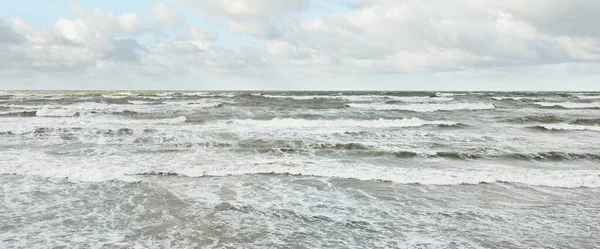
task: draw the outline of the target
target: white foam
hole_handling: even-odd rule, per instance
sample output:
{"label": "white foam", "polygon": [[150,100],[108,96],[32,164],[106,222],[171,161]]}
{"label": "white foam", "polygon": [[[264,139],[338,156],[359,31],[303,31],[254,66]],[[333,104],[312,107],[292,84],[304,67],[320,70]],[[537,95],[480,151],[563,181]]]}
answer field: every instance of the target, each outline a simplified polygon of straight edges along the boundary
{"label": "white foam", "polygon": [[496,107],[492,104],[488,103],[461,103],[441,104],[437,103],[417,104],[396,105],[384,104],[379,104],[352,104],[349,106],[357,108],[373,110],[403,110],[421,112],[449,111],[456,110],[480,110],[493,109]]}
{"label": "white foam", "polygon": [[208,97],[233,97],[236,95],[233,93],[229,93],[209,92],[182,92],[181,95],[186,96]]}
{"label": "white foam", "polygon": [[340,96],[320,95],[309,95],[303,96],[283,95],[268,95],[254,94],[252,95],[265,97],[269,98],[286,99],[286,98],[300,100],[306,100],[322,98],[323,99],[342,99],[349,96]]}
{"label": "white foam", "polygon": [[504,96],[500,96],[498,97],[492,97],[492,99],[501,101],[504,100],[517,100],[515,101],[524,100],[537,100],[540,98],[524,97],[516,97]]}
{"label": "white foam", "polygon": [[132,100],[128,100],[128,103],[136,105],[143,105],[152,104],[156,102],[148,101]]}
{"label": "white foam", "polygon": [[595,99],[600,99],[600,96],[596,95],[579,95],[581,96],[577,96],[577,98],[582,99],[590,100]]}
{"label": "white foam", "polygon": [[455,100],[453,99],[455,98],[447,97],[433,97],[413,96],[404,97],[396,96],[390,96],[389,98],[400,101],[410,103],[420,103],[441,102],[447,102]]}
{"label": "white foam", "polygon": [[195,108],[206,108],[215,107],[224,102],[212,99],[202,99],[204,100],[183,101],[165,101],[164,100],[163,105],[167,106],[171,106],[179,109],[180,108],[192,107]]}
{"label": "white foam", "polygon": [[600,102],[586,103],[566,102],[536,102],[537,105],[546,107],[559,106],[570,109],[575,109],[594,108],[600,108]]}
{"label": "white foam", "polygon": [[[136,105],[128,105],[112,104],[89,102],[81,103],[69,105],[46,105],[39,107],[35,116],[46,117],[67,117],[74,116],[77,112],[82,116],[90,116],[94,113],[104,113],[106,114],[127,111],[125,110],[143,113],[160,113],[164,112],[164,108],[156,105],[144,105],[140,104]],[[21,107],[27,107],[26,105]]]}
{"label": "white foam", "polygon": [[415,183],[429,185],[450,185],[507,182],[543,186],[572,188],[579,187],[587,187],[596,188],[600,187],[600,171],[596,170],[544,170],[509,167],[488,167],[482,166],[478,169],[472,168],[446,168],[442,169],[426,168],[381,167],[370,165],[350,165],[330,164],[324,167],[315,165],[287,165],[269,164],[249,165],[240,166],[230,166],[187,168],[177,173],[192,176],[217,175],[219,176],[261,173],[284,173],[344,178],[350,178],[362,180],[383,180],[406,184]]}
{"label": "white foam", "polygon": [[163,97],[165,97],[170,96],[176,94],[173,92],[162,92],[164,93],[160,93],[156,94],[156,96]]}
{"label": "white foam", "polygon": [[318,176],[365,180],[384,180],[402,184],[449,185],[507,182],[541,186],[573,188],[579,187],[600,188],[600,170],[576,170],[546,169],[506,166],[494,164],[479,163],[475,166],[446,166],[437,168],[425,167],[389,167],[372,164],[357,163],[347,164],[332,160],[304,161],[295,161],[291,158],[276,160],[245,158],[242,154],[234,160],[228,160],[226,156],[217,161],[210,161],[203,165],[196,164],[195,157],[182,157],[178,156],[166,157],[159,155],[132,155],[128,157],[120,157],[113,155],[84,158],[52,158],[40,153],[29,153],[27,158],[9,152],[3,156],[2,160],[14,162],[6,167],[0,167],[0,174],[13,174],[63,178],[67,177],[74,181],[89,181],[94,182],[112,180],[116,179],[130,181],[137,174],[157,172],[169,172],[192,177],[209,176],[220,176],[267,173],[311,175]]}
{"label": "white foam", "polygon": [[65,108],[44,106],[37,110],[36,115],[36,116],[45,117],[69,117],[74,116],[77,112],[76,110]]}
{"label": "white foam", "polygon": [[445,93],[439,92],[435,94],[437,95],[435,96],[444,97],[461,96],[467,95],[464,93]]}
{"label": "white foam", "polygon": [[183,123],[188,119],[184,116],[179,116],[179,117],[167,119],[152,120],[149,122],[153,122],[161,124],[174,124]]}
{"label": "white foam", "polygon": [[445,121],[429,121],[416,118],[411,118],[409,119],[386,119],[364,120],[352,120],[348,119],[328,120],[316,120],[294,119],[283,119],[261,120],[235,120],[227,122],[226,124],[237,126],[255,126],[279,128],[298,127],[326,127],[330,128],[343,127],[360,127],[381,128],[404,127],[418,127],[426,125],[454,125],[458,124],[457,122]]}
{"label": "white foam", "polygon": [[119,99],[126,98],[130,95],[102,95],[103,98],[114,99]]}
{"label": "white foam", "polygon": [[438,97],[420,96],[397,96],[375,95],[312,95],[302,96],[280,95],[256,95],[271,98],[275,98],[284,99],[286,98],[299,100],[322,99],[335,99],[346,100],[354,102],[362,102],[378,100],[395,100],[405,102],[417,103],[438,102],[446,102],[454,100],[454,98],[442,96]]}
{"label": "white foam", "polygon": [[595,131],[600,131],[600,126],[592,126],[578,125],[562,123],[558,123],[560,124],[548,124],[540,125],[540,126],[550,130],[569,130],[580,131],[584,130]]}

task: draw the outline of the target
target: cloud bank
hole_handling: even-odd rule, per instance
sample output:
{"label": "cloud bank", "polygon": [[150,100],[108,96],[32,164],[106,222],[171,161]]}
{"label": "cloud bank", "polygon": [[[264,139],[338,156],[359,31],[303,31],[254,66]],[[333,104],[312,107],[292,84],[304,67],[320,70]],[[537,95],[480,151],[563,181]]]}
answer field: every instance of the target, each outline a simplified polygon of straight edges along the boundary
{"label": "cloud bank", "polygon": [[280,0],[214,0],[206,1],[172,0],[138,7],[150,14],[143,17],[135,11],[119,12],[75,5],[67,6],[70,17],[57,17],[54,23],[43,27],[34,25],[19,16],[0,17],[0,82],[0,88],[146,89],[356,89],[524,90],[600,90],[600,30],[594,25],[600,22],[600,2],[593,0],[535,0],[527,1],[505,0],[496,1],[476,0],[340,0],[334,1]]}

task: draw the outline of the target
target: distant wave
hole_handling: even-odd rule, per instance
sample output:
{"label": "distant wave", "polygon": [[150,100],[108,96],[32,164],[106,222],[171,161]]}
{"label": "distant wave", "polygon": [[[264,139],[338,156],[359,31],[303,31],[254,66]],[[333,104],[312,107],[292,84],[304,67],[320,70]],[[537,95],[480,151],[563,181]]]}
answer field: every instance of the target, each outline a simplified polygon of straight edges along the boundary
{"label": "distant wave", "polygon": [[500,101],[509,100],[519,101],[524,100],[539,100],[539,98],[531,97],[517,97],[503,96],[500,96],[496,97],[492,97],[492,99]]}
{"label": "distant wave", "polygon": [[580,125],[561,123],[557,123],[559,124],[547,124],[529,127],[529,128],[542,130],[553,131],[587,131],[600,131],[600,126],[596,125],[597,126],[590,126]]}
{"label": "distant wave", "polygon": [[37,110],[36,112],[36,116],[43,117],[71,117],[79,115],[80,114],[76,110],[64,108],[56,107],[50,107],[44,106]]}
{"label": "distant wave", "polygon": [[416,118],[407,118],[403,119],[385,119],[363,120],[340,119],[334,120],[317,120],[295,119],[283,119],[261,120],[236,120],[228,121],[236,125],[253,126],[284,127],[364,127],[386,128],[397,127],[418,127],[428,125],[454,125],[458,124],[457,122],[445,121],[429,121]]}
{"label": "distant wave", "polygon": [[351,104],[350,107],[372,110],[399,110],[419,112],[451,111],[458,110],[484,110],[493,109],[496,107],[492,104],[486,103],[451,103],[443,104],[432,103],[428,104],[412,104],[400,105],[378,104]]}
{"label": "distant wave", "polygon": [[543,124],[562,123],[574,125],[600,125],[600,118],[570,118],[562,117],[554,115],[532,115],[530,116],[526,116],[508,119],[505,121],[512,123],[541,123]]}
{"label": "distant wave", "polygon": [[516,123],[557,123],[566,121],[566,119],[565,118],[554,115],[529,115],[531,116],[526,116],[508,119],[507,122]]}
{"label": "distant wave", "polygon": [[404,96],[382,95],[267,95],[258,94],[255,96],[260,96],[269,98],[282,99],[306,100],[317,99],[332,99],[345,100],[355,102],[365,102],[379,100],[392,100],[401,102],[414,103],[441,102],[445,102],[454,100],[455,99],[450,97],[432,96]]}
{"label": "distant wave", "polygon": [[127,102],[131,104],[138,105],[142,105],[153,104],[157,102],[149,101],[133,100],[128,100]]}
{"label": "distant wave", "polygon": [[593,108],[591,109],[600,108],[600,102],[587,103],[567,102],[537,102],[534,104],[544,107],[556,107],[570,109],[586,109]]}
{"label": "distant wave", "polygon": [[16,111],[10,111],[0,112],[0,117],[35,117],[37,112],[38,111],[18,111],[14,110]]}
{"label": "distant wave", "polygon": [[585,187],[596,188],[600,187],[600,178],[597,171],[591,170],[570,171],[526,169],[520,168],[497,168],[485,167],[480,170],[453,168],[455,169],[409,168],[394,168],[357,165],[353,167],[347,167],[339,165],[332,165],[328,167],[322,167],[295,165],[269,164],[271,165],[257,165],[245,167],[230,166],[214,167],[207,167],[173,172],[167,171],[133,173],[133,175],[178,176],[194,177],[239,175],[250,174],[269,174],[317,176],[339,178],[378,181],[388,181],[403,184],[450,185],[493,183],[513,183],[543,186],[571,188]]}
{"label": "distant wave", "polygon": [[47,167],[27,166],[16,168],[0,167],[0,174],[5,175],[11,174],[40,176],[67,179],[74,181],[98,182],[115,180],[132,181],[140,181],[134,177],[148,175],[166,177],[178,176],[183,177],[224,176],[254,174],[264,174],[299,175],[365,180],[372,181],[388,181],[403,184],[450,185],[493,183],[512,183],[542,186],[569,188],[585,187],[590,188],[600,188],[600,178],[598,170],[569,170],[535,169],[503,166],[483,165],[477,169],[445,167],[441,169],[435,168],[415,168],[391,167],[357,164],[350,167],[346,165],[333,163],[313,164],[302,164],[281,162],[245,163],[233,163],[226,165],[217,165],[176,168],[170,167],[153,167],[148,165],[140,167],[119,167],[108,165],[91,165],[82,169],[79,165],[68,164],[55,167]]}
{"label": "distant wave", "polygon": [[592,100],[596,99],[600,99],[600,95],[580,95],[576,97],[580,99]]}

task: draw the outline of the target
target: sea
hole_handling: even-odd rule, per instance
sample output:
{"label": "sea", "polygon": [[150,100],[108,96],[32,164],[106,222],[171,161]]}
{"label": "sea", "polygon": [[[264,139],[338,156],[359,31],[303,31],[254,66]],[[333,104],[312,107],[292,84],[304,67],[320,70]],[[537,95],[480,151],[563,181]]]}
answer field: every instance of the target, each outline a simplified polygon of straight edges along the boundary
{"label": "sea", "polygon": [[376,92],[168,91],[2,91],[0,95],[0,248],[499,248],[600,248],[600,92]]}

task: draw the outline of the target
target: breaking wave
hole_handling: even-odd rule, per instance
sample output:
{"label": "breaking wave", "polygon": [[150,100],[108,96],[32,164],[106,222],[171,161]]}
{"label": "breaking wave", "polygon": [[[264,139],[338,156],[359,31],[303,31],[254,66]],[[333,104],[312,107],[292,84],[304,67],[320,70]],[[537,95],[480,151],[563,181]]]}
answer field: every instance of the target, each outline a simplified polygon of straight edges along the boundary
{"label": "breaking wave", "polygon": [[79,114],[76,110],[64,108],[48,107],[45,106],[40,108],[40,109],[36,111],[36,116],[43,117],[71,117],[79,115]]}
{"label": "breaking wave", "polygon": [[600,102],[585,103],[571,102],[536,102],[535,104],[539,106],[546,107],[562,108],[571,109],[593,109],[600,108]]}
{"label": "breaking wave", "polygon": [[558,124],[548,124],[529,127],[529,128],[548,131],[600,131],[600,126],[589,126],[572,124],[560,123]]}
{"label": "breaking wave", "polygon": [[229,124],[248,126],[258,126],[281,127],[358,127],[382,128],[405,127],[418,127],[428,125],[457,125],[457,122],[445,121],[429,121],[416,118],[406,118],[404,119],[386,119],[364,120],[339,119],[337,120],[317,120],[295,119],[283,119],[261,120],[234,120],[226,122]]}
{"label": "breaking wave", "polygon": [[300,175],[364,180],[371,181],[388,181],[403,184],[450,185],[493,183],[513,183],[531,185],[570,188],[577,188],[581,187],[600,188],[600,177],[597,170],[579,170],[575,171],[530,169],[525,168],[482,166],[478,169],[448,168],[441,169],[433,168],[414,168],[382,167],[367,165],[355,165],[351,167],[338,164],[331,164],[327,166],[311,165],[302,165],[291,163],[254,163],[256,164],[208,166],[185,168],[178,170],[150,170],[112,167],[76,168],[69,167],[38,169],[30,171],[20,169],[16,172],[0,171],[0,174],[17,174],[67,178],[73,181],[89,181],[94,182],[114,180],[133,181],[140,181],[135,177],[146,175],[168,177],[176,176],[185,177],[228,176],[233,175],[264,174]]}
{"label": "breaking wave", "polygon": [[459,110],[484,110],[493,109],[496,107],[492,104],[486,103],[453,103],[445,104],[432,103],[428,104],[411,104],[401,105],[379,104],[351,104],[350,107],[372,110],[398,110],[420,112],[450,111]]}

